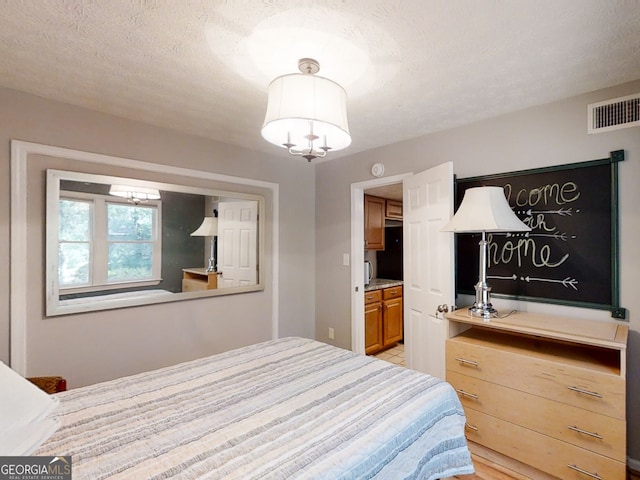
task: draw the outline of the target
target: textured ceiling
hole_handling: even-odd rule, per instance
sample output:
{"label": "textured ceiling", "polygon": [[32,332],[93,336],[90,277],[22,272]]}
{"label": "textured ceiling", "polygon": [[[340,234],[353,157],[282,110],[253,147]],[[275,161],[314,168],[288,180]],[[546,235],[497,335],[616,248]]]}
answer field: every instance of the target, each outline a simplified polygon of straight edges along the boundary
{"label": "textured ceiling", "polygon": [[270,153],[287,154],[259,136],[266,105],[266,87],[274,76],[297,71],[297,58],[311,56],[320,61],[321,74],[344,85],[349,97],[349,120],[353,141],[348,149],[329,155],[338,157],[640,78],[640,3],[635,0],[237,0],[0,0],[0,85],[68,103]]}

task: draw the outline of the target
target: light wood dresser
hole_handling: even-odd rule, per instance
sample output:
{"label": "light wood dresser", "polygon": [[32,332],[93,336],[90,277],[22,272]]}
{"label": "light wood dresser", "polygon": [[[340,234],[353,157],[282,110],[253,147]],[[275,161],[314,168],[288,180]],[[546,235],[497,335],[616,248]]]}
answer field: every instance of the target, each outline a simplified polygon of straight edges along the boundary
{"label": "light wood dresser", "polygon": [[205,268],[183,268],[182,292],[188,292],[213,289],[219,288],[217,286],[219,272],[207,272]]}
{"label": "light wood dresser", "polygon": [[582,479],[624,480],[626,473],[626,351],[628,326],[614,323],[572,319],[520,312],[501,319],[492,319],[488,322],[469,316],[467,308],[447,314],[449,332],[446,347],[446,378],[458,392],[467,418],[467,439],[550,476],[565,480]]}

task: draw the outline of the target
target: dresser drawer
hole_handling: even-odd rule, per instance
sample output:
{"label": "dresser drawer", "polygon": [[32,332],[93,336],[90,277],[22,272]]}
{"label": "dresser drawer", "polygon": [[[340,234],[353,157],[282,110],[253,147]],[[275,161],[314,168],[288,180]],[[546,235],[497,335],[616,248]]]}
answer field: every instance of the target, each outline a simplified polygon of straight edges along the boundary
{"label": "dresser drawer", "polygon": [[403,287],[401,286],[397,286],[395,287],[391,287],[383,289],[383,300],[385,300],[397,298],[402,297],[403,293]]}
{"label": "dresser drawer", "polygon": [[622,462],[626,461],[626,421],[598,414],[541,397],[488,382],[454,372],[447,371],[447,380],[456,390],[466,412],[473,409],[572,444],[601,454]]}
{"label": "dresser drawer", "polygon": [[382,300],[382,290],[378,289],[378,290],[365,291],[364,297],[365,301],[365,305],[368,304],[372,303],[381,302]]}
{"label": "dresser drawer", "polygon": [[467,331],[460,335],[447,340],[446,353],[446,366],[447,370],[544,397],[583,409],[624,420],[625,416],[625,382],[623,377],[615,374],[615,367],[608,364],[613,359],[603,358],[602,362],[589,365],[582,357],[595,355],[590,349],[574,349],[570,346],[555,344],[540,344],[533,339],[527,339],[509,335],[505,336],[495,335],[488,342],[484,332]]}
{"label": "dresser drawer", "polygon": [[207,290],[207,283],[200,280],[192,279],[182,279],[182,291],[185,292],[199,291],[203,290]]}
{"label": "dresser drawer", "polygon": [[467,419],[466,433],[468,440],[478,443],[564,480],[587,480],[592,479],[615,480],[624,480],[626,473],[626,467],[624,462],[620,462],[586,450],[514,424],[468,408],[465,412]]}

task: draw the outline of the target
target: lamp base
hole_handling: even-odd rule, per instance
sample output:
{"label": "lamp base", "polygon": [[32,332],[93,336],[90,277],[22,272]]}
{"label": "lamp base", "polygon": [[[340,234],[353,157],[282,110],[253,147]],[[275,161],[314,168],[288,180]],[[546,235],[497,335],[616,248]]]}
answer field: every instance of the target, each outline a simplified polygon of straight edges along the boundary
{"label": "lamp base", "polygon": [[213,258],[210,258],[208,262],[208,265],[206,269],[205,270],[206,273],[217,273],[217,267]]}
{"label": "lamp base", "polygon": [[206,270],[207,273],[217,273],[217,235],[211,236],[211,243],[210,241],[211,249],[210,256],[208,260],[208,266]]}
{"label": "lamp base", "polygon": [[493,317],[497,315],[498,311],[493,308],[491,304],[486,304],[478,306],[474,305],[469,308],[469,312],[470,316],[483,318],[487,323]]}

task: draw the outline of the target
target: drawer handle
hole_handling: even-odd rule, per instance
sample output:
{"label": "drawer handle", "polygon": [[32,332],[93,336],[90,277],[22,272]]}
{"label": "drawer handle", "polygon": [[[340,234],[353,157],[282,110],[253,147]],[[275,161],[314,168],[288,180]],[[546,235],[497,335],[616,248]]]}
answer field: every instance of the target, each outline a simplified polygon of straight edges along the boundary
{"label": "drawer handle", "polygon": [[599,398],[604,398],[601,394],[587,390],[574,386],[568,386],[567,388],[578,393],[587,395]]}
{"label": "drawer handle", "polygon": [[456,361],[457,361],[462,364],[465,365],[476,367],[480,366],[478,362],[464,359],[465,358],[456,357]]}
{"label": "drawer handle", "polygon": [[586,435],[602,440],[603,438],[602,436],[597,433],[590,432],[579,428],[576,426],[572,426],[568,425],[567,428],[578,433]]}
{"label": "drawer handle", "polygon": [[461,395],[467,397],[477,400],[479,398],[477,394],[470,393],[460,389],[455,390]]}
{"label": "drawer handle", "polygon": [[596,473],[592,473],[582,469],[574,465],[569,464],[567,467],[582,474],[598,480],[602,480],[602,477],[600,476]]}
{"label": "drawer handle", "polygon": [[468,423],[465,423],[465,429],[472,430],[472,431],[477,432],[479,430],[478,427],[472,425]]}

